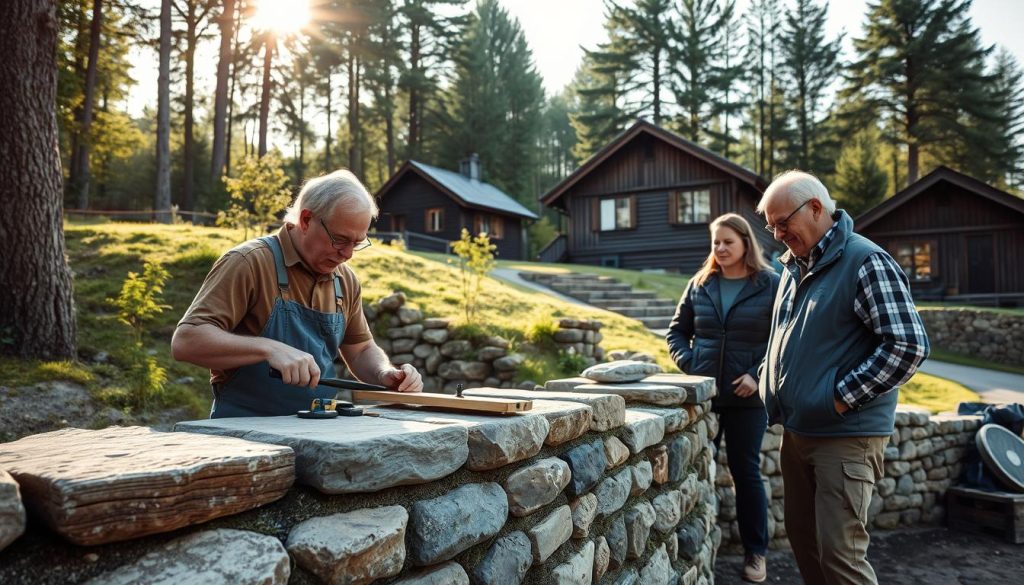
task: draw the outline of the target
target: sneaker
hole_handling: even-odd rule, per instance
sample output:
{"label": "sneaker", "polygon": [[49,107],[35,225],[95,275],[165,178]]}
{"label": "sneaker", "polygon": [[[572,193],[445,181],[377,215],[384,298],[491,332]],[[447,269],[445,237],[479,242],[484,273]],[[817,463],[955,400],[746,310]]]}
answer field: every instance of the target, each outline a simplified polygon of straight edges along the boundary
{"label": "sneaker", "polygon": [[746,554],[742,577],[744,581],[755,583],[761,583],[765,581],[766,577],[766,560],[765,556],[756,554]]}

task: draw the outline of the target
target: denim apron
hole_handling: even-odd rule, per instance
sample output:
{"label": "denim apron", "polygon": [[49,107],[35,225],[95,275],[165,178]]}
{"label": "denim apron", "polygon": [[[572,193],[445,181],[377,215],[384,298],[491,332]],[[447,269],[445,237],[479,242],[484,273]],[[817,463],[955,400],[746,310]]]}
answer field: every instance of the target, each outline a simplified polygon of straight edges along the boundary
{"label": "denim apron", "polygon": [[[337,313],[322,313],[285,298],[289,291],[288,277],[280,244],[276,237],[267,236],[259,239],[273,252],[279,291],[268,320],[260,336],[278,341],[312,355],[320,369],[322,378],[335,377],[334,361],[345,332],[345,318],[339,307],[343,297],[339,275],[333,277],[335,290]],[[278,379],[269,377],[269,362],[263,361],[238,368],[227,381],[214,387],[214,400],[210,418],[293,415],[298,410],[309,409],[312,398],[334,398],[337,390],[324,386],[312,388],[289,385]]]}

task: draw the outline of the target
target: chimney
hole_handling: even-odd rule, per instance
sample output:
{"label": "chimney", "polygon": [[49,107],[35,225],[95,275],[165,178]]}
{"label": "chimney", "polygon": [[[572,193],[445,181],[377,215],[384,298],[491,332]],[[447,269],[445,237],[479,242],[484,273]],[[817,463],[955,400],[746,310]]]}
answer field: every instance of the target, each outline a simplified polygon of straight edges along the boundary
{"label": "chimney", "polygon": [[481,167],[479,157],[477,153],[473,153],[459,163],[459,173],[472,180],[481,180]]}

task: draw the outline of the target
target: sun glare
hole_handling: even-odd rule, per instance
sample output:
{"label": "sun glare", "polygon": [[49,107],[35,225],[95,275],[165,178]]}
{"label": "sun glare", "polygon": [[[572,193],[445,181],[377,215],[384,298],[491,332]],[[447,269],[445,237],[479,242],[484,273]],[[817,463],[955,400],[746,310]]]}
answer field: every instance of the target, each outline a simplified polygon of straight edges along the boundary
{"label": "sun glare", "polygon": [[308,0],[258,0],[255,13],[252,20],[253,26],[260,30],[270,30],[282,35],[292,34],[298,31],[308,24],[311,18]]}

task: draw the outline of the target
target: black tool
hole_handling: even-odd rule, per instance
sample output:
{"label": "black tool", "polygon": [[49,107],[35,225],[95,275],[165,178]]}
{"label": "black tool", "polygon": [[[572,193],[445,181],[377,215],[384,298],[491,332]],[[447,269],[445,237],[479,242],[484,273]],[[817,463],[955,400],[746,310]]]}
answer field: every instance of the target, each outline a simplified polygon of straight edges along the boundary
{"label": "black tool", "polygon": [[367,414],[362,407],[356,407],[350,402],[332,399],[320,398],[313,398],[310,410],[301,410],[296,413],[299,418],[322,419],[326,419],[335,418],[339,416],[353,417],[360,416]]}
{"label": "black tool", "polygon": [[[319,385],[342,389],[355,390],[367,390],[386,391],[390,389],[385,386],[381,385],[366,383],[355,380],[335,378],[320,378]],[[274,368],[270,368],[270,377],[280,379],[282,379],[282,373],[278,370]]]}

